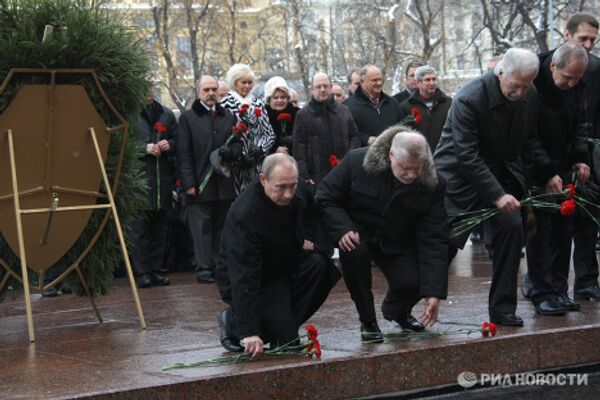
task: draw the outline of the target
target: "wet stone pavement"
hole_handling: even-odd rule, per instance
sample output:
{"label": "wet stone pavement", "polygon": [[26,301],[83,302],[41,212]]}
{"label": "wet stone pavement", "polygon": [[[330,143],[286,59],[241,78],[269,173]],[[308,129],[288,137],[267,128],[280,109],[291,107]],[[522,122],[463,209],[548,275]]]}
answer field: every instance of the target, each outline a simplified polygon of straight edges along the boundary
{"label": "wet stone pavement", "polygon": [[[10,296],[0,303],[0,399],[267,399],[347,399],[457,383],[458,374],[465,371],[479,373],[511,373],[569,366],[600,363],[600,304],[583,302],[582,310],[559,317],[541,317],[536,315],[533,306],[519,295],[518,314],[526,320],[523,328],[500,327],[495,338],[484,338],[478,333],[451,333],[471,327],[475,330],[487,319],[487,295],[490,283],[491,264],[482,246],[469,246],[457,256],[450,268],[449,297],[442,304],[439,323],[431,330],[448,333],[437,338],[406,341],[391,339],[382,344],[361,344],[357,314],[343,283],[339,282],[324,305],[310,322],[318,328],[323,352],[321,361],[293,356],[242,363],[212,364],[195,368],[166,371],[160,369],[176,362],[192,362],[221,356],[225,354],[219,343],[217,315],[223,307],[216,286],[197,284],[192,273],[170,274],[171,286],[139,290],[148,328],[144,332],[140,329],[130,289],[125,279],[118,279],[112,292],[96,301],[105,323],[97,323],[87,299],[66,294],[52,299],[32,295],[33,316],[37,338],[36,343],[28,344],[24,301],[21,295]],[[382,274],[375,267],[373,288],[377,306],[381,304],[386,286]],[[380,327],[387,333],[400,333],[400,328],[379,316]],[[524,265],[523,261],[519,281],[523,279]],[[414,314],[420,314],[421,306],[417,305]]]}

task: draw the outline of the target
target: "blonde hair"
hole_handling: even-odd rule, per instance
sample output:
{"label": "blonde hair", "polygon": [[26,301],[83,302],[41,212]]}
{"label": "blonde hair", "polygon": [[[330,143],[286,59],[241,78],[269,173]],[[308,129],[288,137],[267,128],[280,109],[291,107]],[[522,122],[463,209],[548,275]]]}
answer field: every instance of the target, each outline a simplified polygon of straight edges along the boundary
{"label": "blonde hair", "polygon": [[230,90],[235,90],[235,83],[239,80],[245,78],[250,78],[253,82],[256,81],[256,76],[248,65],[238,63],[231,66],[226,75],[225,81]]}

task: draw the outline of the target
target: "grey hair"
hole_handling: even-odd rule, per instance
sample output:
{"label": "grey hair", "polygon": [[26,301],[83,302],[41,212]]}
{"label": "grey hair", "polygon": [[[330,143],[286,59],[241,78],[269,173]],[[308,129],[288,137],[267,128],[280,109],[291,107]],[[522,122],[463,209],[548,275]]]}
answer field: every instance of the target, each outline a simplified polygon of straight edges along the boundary
{"label": "grey hair", "polygon": [[197,90],[200,91],[200,87],[202,80],[206,78],[210,78],[214,80],[217,85],[217,87],[219,86],[219,82],[217,78],[211,75],[202,75],[198,81],[197,84]]}
{"label": "grey hair", "polygon": [[279,165],[283,165],[292,166],[297,172],[299,171],[297,162],[294,158],[286,154],[282,153],[275,153],[267,156],[264,160],[261,167],[261,174],[268,180],[270,179],[274,169]]}
{"label": "grey hair", "polygon": [[391,144],[390,150],[397,158],[408,157],[413,159],[428,160],[432,157],[430,148],[426,139],[421,133],[414,131],[400,131],[395,134]]}
{"label": "grey hair", "polygon": [[360,69],[360,73],[359,73],[361,80],[364,80],[364,78],[368,72],[370,68],[375,68],[379,70],[380,69],[376,66],[372,64],[367,64]]}
{"label": "grey hair", "polygon": [[246,78],[250,78],[253,82],[256,81],[256,77],[254,73],[251,68],[247,65],[238,63],[230,67],[226,74],[225,80],[227,85],[231,90],[235,90],[235,82],[241,79]]}
{"label": "grey hair", "polygon": [[521,48],[510,48],[504,55],[501,61],[494,70],[494,74],[499,75],[501,72],[505,78],[511,75],[516,71],[525,76],[536,76],[539,69],[539,60],[537,55],[533,52],[529,50]]}
{"label": "grey hair", "polygon": [[425,66],[418,67],[415,71],[415,77],[417,81],[422,82],[423,79],[426,74],[432,74],[437,75],[436,69],[429,65],[425,65]]}
{"label": "grey hair", "polygon": [[584,61],[587,65],[588,61],[588,56],[587,52],[580,44],[573,42],[565,42],[556,49],[553,54],[552,59],[557,69],[562,69],[566,67],[571,61]]}

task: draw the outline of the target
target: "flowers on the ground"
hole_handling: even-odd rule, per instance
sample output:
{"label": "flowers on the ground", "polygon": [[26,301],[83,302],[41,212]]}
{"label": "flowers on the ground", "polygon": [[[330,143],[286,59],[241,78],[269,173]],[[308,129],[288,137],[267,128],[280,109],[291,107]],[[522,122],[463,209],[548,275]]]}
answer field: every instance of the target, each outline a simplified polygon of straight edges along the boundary
{"label": "flowers on the ground", "polygon": [[568,199],[561,203],[560,210],[561,215],[565,216],[569,216],[573,215],[575,211],[576,205],[575,201],[572,199]]}
{"label": "flowers on the ground", "polygon": [[482,335],[486,337],[488,336],[492,337],[496,335],[497,328],[496,324],[492,322],[485,322],[482,324],[481,331]]}
{"label": "flowers on the ground", "polygon": [[338,166],[340,162],[336,155],[335,154],[331,154],[328,161],[331,168],[334,168]]}
{"label": "flowers on the ground", "polygon": [[308,337],[308,342],[305,350],[308,357],[312,357],[313,355],[318,359],[320,359],[322,354],[320,345],[319,341],[317,337],[318,333],[316,329],[313,325],[306,325],[306,329]]}
{"label": "flowers on the ground", "polygon": [[[320,359],[322,353],[319,341],[317,337],[318,335],[317,329],[312,325],[306,325],[307,336],[305,335],[308,339],[306,344],[302,344],[299,337],[289,342],[271,349],[263,351],[263,357],[298,355],[303,355]],[[224,363],[247,362],[253,360],[251,353],[246,352],[235,354],[189,363],[184,363],[178,362],[162,369],[164,371],[187,368],[191,368],[209,364]]]}

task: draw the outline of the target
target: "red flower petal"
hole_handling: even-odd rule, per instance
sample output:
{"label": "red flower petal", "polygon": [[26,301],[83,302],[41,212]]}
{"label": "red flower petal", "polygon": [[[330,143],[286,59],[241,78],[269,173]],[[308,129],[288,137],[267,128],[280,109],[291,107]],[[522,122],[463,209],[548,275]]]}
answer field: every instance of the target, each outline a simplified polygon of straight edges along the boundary
{"label": "red flower petal", "polygon": [[561,215],[566,216],[574,215],[573,214],[575,210],[576,206],[576,205],[575,201],[571,199],[570,199],[563,202],[560,207],[560,211]]}
{"label": "red flower petal", "polygon": [[260,117],[262,114],[262,110],[259,108],[255,108],[254,111],[254,113],[256,117]]}
{"label": "red flower petal", "polygon": [[566,187],[565,192],[568,198],[572,199],[576,194],[576,190],[574,185],[571,183],[569,183]]}

